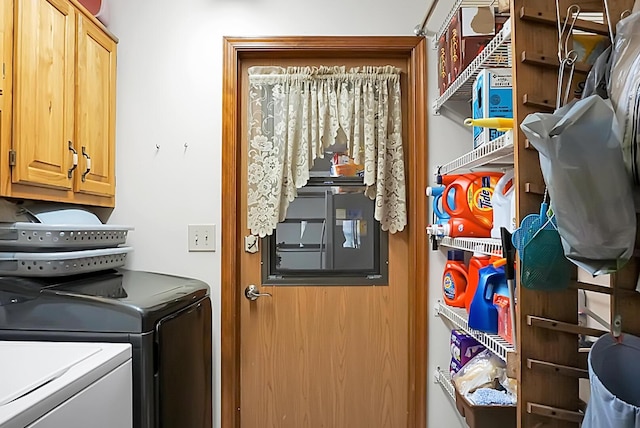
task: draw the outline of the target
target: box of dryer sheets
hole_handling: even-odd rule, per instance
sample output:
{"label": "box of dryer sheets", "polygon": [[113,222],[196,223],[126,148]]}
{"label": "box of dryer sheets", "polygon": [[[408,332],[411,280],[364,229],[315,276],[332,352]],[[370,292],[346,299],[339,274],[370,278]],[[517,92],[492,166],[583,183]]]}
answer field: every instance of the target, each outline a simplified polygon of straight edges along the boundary
{"label": "box of dryer sheets", "polygon": [[[512,77],[511,69],[506,68],[482,69],[475,79],[472,90],[472,109],[473,119],[501,117],[506,118],[513,118]],[[474,149],[479,146],[496,138],[504,133],[495,129],[479,127],[474,127],[473,130]]]}

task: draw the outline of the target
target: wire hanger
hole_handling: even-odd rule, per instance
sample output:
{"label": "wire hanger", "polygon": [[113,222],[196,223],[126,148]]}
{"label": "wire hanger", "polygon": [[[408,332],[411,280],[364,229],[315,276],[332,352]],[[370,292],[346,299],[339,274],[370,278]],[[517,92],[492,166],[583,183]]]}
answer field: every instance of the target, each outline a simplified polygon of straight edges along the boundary
{"label": "wire hanger", "polygon": [[[568,47],[569,41],[572,36],[576,22],[581,12],[581,8],[576,3],[569,6],[564,20],[561,25],[561,19],[558,7],[558,0],[556,0],[557,9],[557,15],[558,23],[557,21],[558,35],[558,57],[560,61],[567,56],[570,51]],[[567,25],[570,21],[569,27],[567,30]]]}
{"label": "wire hanger", "polygon": [[609,8],[609,0],[604,0],[604,6],[606,21],[608,26],[608,30],[610,39],[612,46],[614,43],[614,34],[612,26],[610,13]]}
{"label": "wire hanger", "polygon": [[[575,64],[578,57],[577,51],[569,49],[569,41],[572,35],[576,22],[581,11],[580,7],[575,4],[569,6],[564,20],[561,24],[562,19],[560,15],[559,6],[559,0],[556,0],[557,30],[558,28],[558,56],[559,64],[557,88],[556,101],[556,110],[568,102],[568,100],[575,69]],[[564,91],[564,98],[563,95],[563,88],[565,71],[568,67],[569,71],[568,77]]]}

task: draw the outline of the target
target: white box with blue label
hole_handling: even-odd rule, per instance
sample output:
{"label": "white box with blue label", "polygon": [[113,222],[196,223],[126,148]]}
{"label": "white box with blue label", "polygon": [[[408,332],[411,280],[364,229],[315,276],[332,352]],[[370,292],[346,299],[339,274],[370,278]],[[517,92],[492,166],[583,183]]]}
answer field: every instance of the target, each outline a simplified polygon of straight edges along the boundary
{"label": "white box with blue label", "polygon": [[[472,90],[472,109],[473,119],[501,117],[506,118],[513,118],[513,112],[512,77],[511,69],[507,68],[482,69],[475,79]],[[495,139],[505,133],[496,129],[478,127],[473,127],[474,148]]]}

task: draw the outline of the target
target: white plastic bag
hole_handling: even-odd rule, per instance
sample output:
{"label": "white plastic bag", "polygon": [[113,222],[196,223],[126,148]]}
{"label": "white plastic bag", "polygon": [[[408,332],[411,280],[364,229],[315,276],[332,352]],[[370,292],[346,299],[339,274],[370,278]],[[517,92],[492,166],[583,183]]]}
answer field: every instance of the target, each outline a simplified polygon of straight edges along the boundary
{"label": "white plastic bag", "polygon": [[555,213],[565,255],[571,261],[594,275],[611,273],[621,268],[633,254],[636,230],[636,219],[630,183],[625,171],[620,141],[620,132],[611,103],[595,95],[570,103],[551,114],[543,113],[530,114],[521,124],[521,128],[534,147],[538,150],[543,177],[548,187],[552,208]]}
{"label": "white plastic bag", "polygon": [[602,52],[593,65],[587,76],[581,98],[586,98],[591,95],[596,94],[605,99],[609,97],[608,92],[608,88],[610,80],[612,53],[611,55],[611,47],[608,47]]}
{"label": "white plastic bag", "polygon": [[488,350],[483,350],[466,363],[457,373],[453,375],[452,380],[459,393],[464,396],[475,391],[477,388],[489,387],[494,384],[494,380],[500,376],[500,369],[504,367],[504,363],[494,354]]}

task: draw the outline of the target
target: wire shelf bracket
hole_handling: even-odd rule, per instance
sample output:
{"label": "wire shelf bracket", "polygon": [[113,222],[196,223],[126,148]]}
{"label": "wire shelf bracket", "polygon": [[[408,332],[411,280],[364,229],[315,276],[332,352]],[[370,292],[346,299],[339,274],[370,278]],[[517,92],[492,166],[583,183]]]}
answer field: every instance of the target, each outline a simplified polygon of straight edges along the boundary
{"label": "wire shelf bracket", "polygon": [[454,386],[452,382],[450,373],[448,371],[444,371],[438,366],[434,372],[434,382],[439,384],[452,400],[455,403],[455,391]]}
{"label": "wire shelf bracket", "polygon": [[465,309],[451,308],[439,300],[435,308],[436,315],[448,319],[454,326],[472,336],[506,363],[508,364],[508,361],[515,353],[514,346],[499,336],[489,334],[470,328],[468,324],[468,316]]}
{"label": "wire shelf bracket", "polygon": [[496,167],[513,167],[514,161],[513,130],[508,132],[489,142],[478,147],[472,151],[459,157],[452,161],[436,168],[440,175],[448,174],[458,170],[472,171],[477,168]]}
{"label": "wire shelf bracket", "polygon": [[487,255],[498,255],[502,256],[502,247],[501,240],[496,238],[454,238],[445,236],[443,237],[439,237],[439,245],[462,250],[467,251],[476,252]]}

